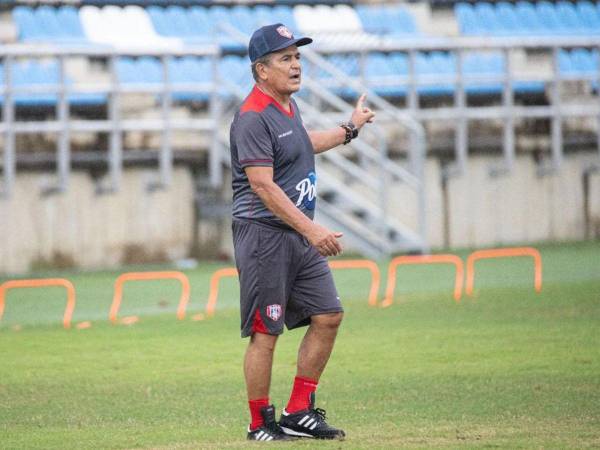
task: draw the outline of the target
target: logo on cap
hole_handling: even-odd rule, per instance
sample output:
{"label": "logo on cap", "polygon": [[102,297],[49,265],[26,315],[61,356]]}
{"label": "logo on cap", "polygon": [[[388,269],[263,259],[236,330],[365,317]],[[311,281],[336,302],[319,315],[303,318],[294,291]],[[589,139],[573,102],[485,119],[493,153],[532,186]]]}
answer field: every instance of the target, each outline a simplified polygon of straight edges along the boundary
{"label": "logo on cap", "polygon": [[277,28],[276,31],[282,36],[289,39],[293,38],[293,36],[291,32],[287,27],[282,25]]}

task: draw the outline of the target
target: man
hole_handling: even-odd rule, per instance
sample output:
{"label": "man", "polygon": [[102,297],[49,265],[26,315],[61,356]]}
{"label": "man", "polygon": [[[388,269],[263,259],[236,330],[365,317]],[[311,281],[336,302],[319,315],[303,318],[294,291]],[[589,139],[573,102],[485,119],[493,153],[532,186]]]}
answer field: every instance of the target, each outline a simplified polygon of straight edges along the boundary
{"label": "man", "polygon": [[[345,143],[356,137],[360,128],[374,117],[374,113],[364,106],[364,94],[359,100],[349,122],[330,130],[306,132],[298,108],[291,95],[299,90],[301,81],[301,67],[298,47],[312,42],[311,38],[295,38],[282,23],[262,27],[253,33],[249,43],[249,54],[255,86],[234,117],[230,133],[233,180],[233,234],[236,264],[239,271],[242,337],[251,336],[243,364],[251,417],[247,437],[251,440],[284,440],[294,436],[328,439],[342,439],[346,433],[327,424],[324,410],[315,407],[314,396],[319,380],[331,353],[344,312],[325,257],[338,255],[342,250],[339,239],[342,235],[313,222],[316,197],[316,180],[314,155]],[[275,419],[275,410],[269,399],[273,355],[278,335],[283,332],[284,323],[290,329],[309,325],[299,349],[296,374],[290,399],[278,423]]]}

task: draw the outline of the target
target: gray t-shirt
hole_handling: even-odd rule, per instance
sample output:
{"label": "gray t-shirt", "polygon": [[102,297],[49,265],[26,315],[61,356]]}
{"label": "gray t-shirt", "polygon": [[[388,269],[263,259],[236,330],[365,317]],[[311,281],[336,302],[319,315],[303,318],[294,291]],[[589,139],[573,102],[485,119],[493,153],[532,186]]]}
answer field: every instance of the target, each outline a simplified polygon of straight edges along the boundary
{"label": "gray t-shirt", "polygon": [[230,134],[233,198],[233,218],[253,219],[276,226],[290,228],[269,210],[251,188],[244,167],[259,166],[273,167],[274,181],[290,199],[304,214],[313,220],[316,201],[316,178],[313,146],[305,129],[295,101],[291,99],[290,106],[291,110],[287,111],[273,99],[255,86],[236,114],[231,125]]}

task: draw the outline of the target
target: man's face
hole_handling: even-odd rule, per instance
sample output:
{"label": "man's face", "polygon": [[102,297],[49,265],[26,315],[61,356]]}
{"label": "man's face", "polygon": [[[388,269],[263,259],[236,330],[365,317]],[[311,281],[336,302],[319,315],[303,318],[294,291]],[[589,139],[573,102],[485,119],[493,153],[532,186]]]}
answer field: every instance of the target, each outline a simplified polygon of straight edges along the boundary
{"label": "man's face", "polygon": [[300,54],[297,47],[294,45],[285,49],[272,53],[269,64],[265,65],[261,77],[267,76],[265,80],[263,77],[264,82],[271,88],[277,92],[284,95],[289,95],[299,90],[301,82],[301,73]]}

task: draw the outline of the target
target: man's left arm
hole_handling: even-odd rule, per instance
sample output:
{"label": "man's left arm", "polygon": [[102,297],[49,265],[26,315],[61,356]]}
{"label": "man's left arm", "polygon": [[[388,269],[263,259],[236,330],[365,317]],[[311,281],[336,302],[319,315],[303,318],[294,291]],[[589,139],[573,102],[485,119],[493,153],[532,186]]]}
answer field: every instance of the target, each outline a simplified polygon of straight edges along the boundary
{"label": "man's left arm", "polygon": [[[314,153],[320,153],[328,150],[342,144],[346,141],[346,132],[345,128],[339,126],[330,130],[308,131],[308,134],[314,149]],[[368,108],[364,106],[366,95],[362,94],[358,100],[355,108],[352,113],[351,121],[358,131],[363,127],[365,123],[371,123],[375,115],[375,113]]]}

